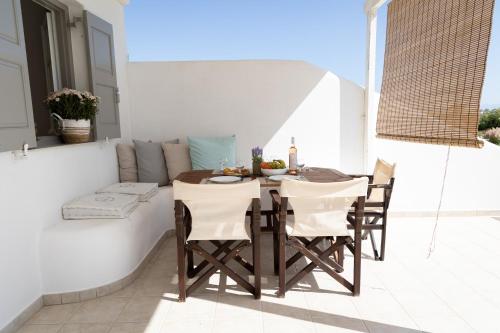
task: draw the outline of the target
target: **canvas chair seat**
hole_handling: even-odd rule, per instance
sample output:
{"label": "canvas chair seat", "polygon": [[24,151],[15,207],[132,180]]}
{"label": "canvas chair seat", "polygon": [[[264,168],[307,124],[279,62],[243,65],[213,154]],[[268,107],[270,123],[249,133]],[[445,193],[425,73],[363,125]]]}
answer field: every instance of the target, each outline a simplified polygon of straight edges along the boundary
{"label": "canvas chair seat", "polygon": [[[273,240],[275,254],[278,253],[278,261],[275,256],[275,270],[279,275],[278,297],[284,297],[286,290],[290,289],[308,274],[318,267],[351,291],[355,295],[359,295],[360,289],[361,241],[361,228],[364,202],[368,187],[368,176],[347,181],[331,183],[318,183],[290,180],[282,181],[279,194],[276,190],[271,191],[274,212],[273,216],[274,230]],[[339,273],[343,271],[343,249],[345,245],[355,256],[353,282],[350,282]],[[286,269],[305,256],[310,262],[287,281],[286,276]],[[298,251],[287,260],[285,253],[285,246],[289,246]],[[356,207],[355,217],[352,223],[348,218],[349,210],[354,203]],[[354,241],[350,236],[347,224],[355,226]],[[325,249],[319,247],[319,243],[327,240],[331,244]],[[288,204],[293,209],[293,216],[288,213]],[[336,259],[331,258],[332,254]]]}
{"label": "canvas chair seat", "polygon": [[[317,221],[311,224],[310,222],[306,221],[300,221],[299,223],[295,223],[295,216],[291,215],[287,217],[286,225],[286,229],[287,235],[299,237],[313,237],[326,236],[324,237],[333,236],[349,236],[347,225],[347,221],[344,213],[343,217],[345,222],[343,223],[328,223],[327,219],[324,223],[318,223]],[[341,221],[342,217],[334,216],[332,219],[333,220]],[[325,215],[324,218],[326,219],[330,217]]]}
{"label": "canvas chair seat", "polygon": [[251,241],[251,229],[250,222],[246,220],[243,225],[237,221],[227,221],[228,223],[221,224],[214,229],[210,223],[204,223],[203,219],[201,219],[197,227],[192,229],[186,241],[203,240],[247,240]]}
{"label": "canvas chair seat", "polygon": [[245,220],[247,210],[251,203],[253,198],[260,198],[260,185],[258,179],[253,181],[239,184],[190,184],[179,182],[174,182],[174,200],[182,200],[189,210],[192,218],[192,228],[187,240],[251,240],[249,222]]}
{"label": "canvas chair seat", "polygon": [[294,215],[287,217],[287,233],[292,236],[308,237],[323,236],[349,236],[346,217],[353,203],[357,197],[366,195],[368,183],[368,178],[364,177],[345,182],[327,183],[314,183],[292,180],[283,180],[280,191],[282,197],[288,197],[288,201],[294,212]]}
{"label": "canvas chair seat", "polygon": [[[260,298],[261,293],[260,242],[260,183],[257,179],[253,181],[235,184],[191,184],[178,181],[173,182],[175,205],[177,249],[177,258],[179,285],[179,301],[183,302],[189,294],[199,287],[219,270],[235,281],[242,287],[253,294],[255,298]],[[253,285],[246,279],[227,265],[232,259],[245,268],[251,274],[255,276]],[[241,249],[252,246],[252,263],[241,255]],[[207,241],[216,246],[216,250],[209,253],[201,241]],[[200,255],[204,259],[194,267],[194,254]],[[186,288],[186,272],[188,278],[198,277],[190,286]],[[247,220],[247,210],[251,206],[251,215]],[[185,259],[187,255],[187,271]]]}
{"label": "canvas chair seat", "polygon": [[[377,159],[373,175],[373,184],[378,185],[384,185],[388,184],[394,176],[395,170],[395,164],[391,164],[381,159]],[[371,200],[374,202],[384,202],[384,189],[372,189],[369,197],[367,199],[367,203]]]}
{"label": "canvas chair seat", "polygon": [[[381,159],[377,159],[373,175],[369,176],[371,181],[368,192],[368,197],[366,201],[365,212],[365,222],[363,226],[365,230],[363,234],[363,239],[366,239],[369,235],[371,242],[375,260],[384,260],[385,254],[386,231],[387,223],[387,212],[389,205],[394,183],[395,168],[395,164],[391,164]],[[381,230],[380,251],[377,247],[376,241],[374,235],[374,230]],[[377,203],[379,207],[370,207],[372,203]],[[351,217],[354,212],[351,208],[350,213]]]}

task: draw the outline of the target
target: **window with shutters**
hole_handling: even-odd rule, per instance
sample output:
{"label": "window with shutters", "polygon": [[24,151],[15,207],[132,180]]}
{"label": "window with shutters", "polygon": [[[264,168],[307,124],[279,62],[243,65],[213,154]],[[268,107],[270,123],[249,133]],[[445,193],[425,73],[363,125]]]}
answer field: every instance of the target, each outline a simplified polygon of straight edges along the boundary
{"label": "window with shutters", "polygon": [[55,1],[31,0],[21,0],[22,20],[24,31],[32,106],[37,147],[44,147],[61,143],[56,134],[56,124],[51,117],[45,102],[46,97],[52,92],[67,87],[73,87],[74,84],[70,65],[71,61],[67,57],[71,52],[67,32],[67,10],[65,6]]}
{"label": "window with shutters", "polygon": [[77,86],[85,86],[86,78],[75,77],[72,55],[71,29],[79,29],[86,38],[72,42],[86,44],[75,46],[76,50],[83,48],[87,49],[86,59],[77,53],[75,59],[88,65],[89,83],[87,89],[100,98],[99,111],[93,122],[93,138],[97,140],[120,137],[119,104],[119,94],[116,77],[113,34],[113,28],[111,24],[91,13],[83,10],[79,12],[72,7],[71,19],[67,6],[57,0],[0,0],[0,98],[2,102],[0,116],[0,152],[21,149],[26,144],[31,148],[38,148],[62,144],[57,132],[57,124],[53,122],[44,101],[51,92],[67,87],[74,88],[76,82],[80,82]]}

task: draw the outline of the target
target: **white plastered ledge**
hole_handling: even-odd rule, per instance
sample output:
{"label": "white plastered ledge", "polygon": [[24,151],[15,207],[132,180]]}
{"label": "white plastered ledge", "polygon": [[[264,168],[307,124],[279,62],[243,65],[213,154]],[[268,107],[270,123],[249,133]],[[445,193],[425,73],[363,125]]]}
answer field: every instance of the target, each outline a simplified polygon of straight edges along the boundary
{"label": "white plastered ledge", "polygon": [[74,292],[98,287],[112,283],[125,277],[135,270],[165,232],[174,228],[174,221],[172,187],[164,187],[148,202],[142,202],[134,212],[126,219],[84,220],[63,221],[47,228],[42,234],[41,241],[42,294],[48,294]]}

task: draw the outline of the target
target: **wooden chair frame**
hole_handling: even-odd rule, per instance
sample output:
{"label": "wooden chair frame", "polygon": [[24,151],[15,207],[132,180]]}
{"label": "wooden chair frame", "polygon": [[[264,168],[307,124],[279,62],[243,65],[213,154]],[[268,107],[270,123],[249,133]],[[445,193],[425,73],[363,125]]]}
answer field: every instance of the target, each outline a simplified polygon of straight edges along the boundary
{"label": "wooden chair frame", "polygon": [[[278,297],[284,297],[286,292],[316,267],[320,268],[345,287],[355,296],[360,295],[361,261],[361,238],[365,197],[358,197],[356,201],[353,205],[355,212],[354,217],[347,215],[346,218],[350,225],[354,230],[354,240],[350,236],[334,237],[316,237],[309,241],[306,237],[296,237],[287,235],[286,230],[286,221],[287,215],[293,214],[293,210],[287,210],[288,204],[288,198],[280,196],[276,190],[270,191],[274,212],[273,216],[274,230],[273,234],[274,256],[275,257],[274,266],[275,274],[279,274],[279,280]],[[354,271],[352,283],[339,274],[344,270],[343,266],[344,254],[344,245],[354,255]],[[311,262],[294,276],[286,282],[286,270],[298,260],[304,256],[308,258]],[[297,250],[296,254],[286,261],[285,250],[287,245]],[[330,240],[330,245],[326,250],[322,250],[316,245],[325,240]]]}
{"label": "wooden chair frame", "polygon": [[[368,207],[380,208],[380,211],[365,210],[364,217],[364,222],[362,226],[363,232],[362,239],[366,240],[369,235],[375,260],[384,261],[385,257],[385,253],[386,235],[388,210],[395,180],[394,176],[391,178],[388,184],[373,184],[373,175],[349,175],[352,177],[368,177],[369,179],[367,198],[369,198],[372,190],[375,189],[384,189],[384,198],[382,202],[373,202],[367,201],[364,206],[370,208]],[[380,243],[380,251],[378,250],[373,230],[381,230]],[[354,212],[350,211],[350,215],[354,216]]]}
{"label": "wooden chair frame", "polygon": [[[223,272],[231,278],[238,284],[251,293],[256,299],[260,299],[261,291],[260,231],[260,199],[252,199],[251,224],[251,241],[247,240],[211,240],[210,242],[218,248],[211,253],[208,252],[200,246],[199,241],[185,241],[191,231],[191,216],[188,209],[181,200],[175,200],[175,218],[177,245],[178,280],[179,290],[179,301],[184,302],[187,297],[219,270]],[[243,277],[227,266],[227,264],[230,260],[234,260],[240,264],[252,274],[254,275],[254,283],[253,285],[246,281]],[[240,256],[240,251],[246,246],[252,246],[252,264]],[[208,265],[209,269],[205,270],[190,286],[186,288],[186,277],[193,278],[202,272]],[[194,267],[194,252],[205,259]],[[187,257],[187,267],[186,264],[186,255]]]}

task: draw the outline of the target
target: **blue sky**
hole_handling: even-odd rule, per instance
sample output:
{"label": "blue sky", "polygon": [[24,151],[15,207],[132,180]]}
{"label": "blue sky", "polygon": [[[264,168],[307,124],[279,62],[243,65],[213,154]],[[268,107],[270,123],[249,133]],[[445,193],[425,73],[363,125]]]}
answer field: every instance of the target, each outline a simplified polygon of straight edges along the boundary
{"label": "blue sky", "polygon": [[[133,0],[126,8],[126,24],[130,61],[154,61],[259,59],[282,59],[303,60],[329,70],[336,74],[364,86],[365,46],[366,17],[363,10],[364,0]],[[498,5],[495,9],[494,24],[482,101],[483,107],[500,106],[500,10]],[[377,84],[380,85],[382,71],[385,36],[386,6],[379,10],[377,42]]]}

